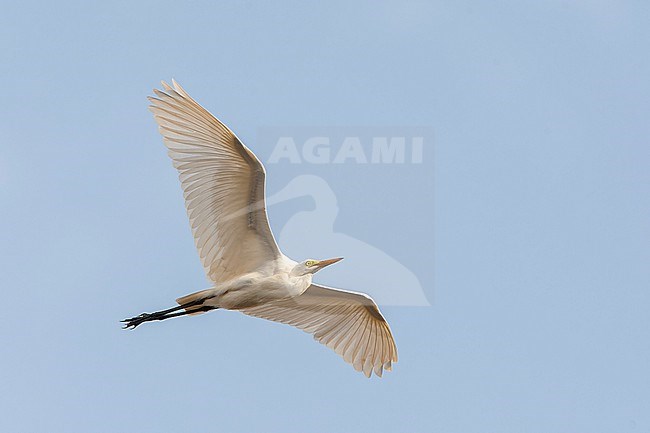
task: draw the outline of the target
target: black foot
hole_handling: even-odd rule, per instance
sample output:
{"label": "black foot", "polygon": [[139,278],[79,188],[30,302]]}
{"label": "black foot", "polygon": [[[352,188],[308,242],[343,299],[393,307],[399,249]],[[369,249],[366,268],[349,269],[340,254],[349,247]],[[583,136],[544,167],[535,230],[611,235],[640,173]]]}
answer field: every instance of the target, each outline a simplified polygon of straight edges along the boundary
{"label": "black foot", "polygon": [[126,324],[123,327],[123,329],[134,329],[141,324],[149,320],[151,320],[152,315],[154,314],[148,313],[143,313],[138,316],[128,319],[122,320],[121,322]]}

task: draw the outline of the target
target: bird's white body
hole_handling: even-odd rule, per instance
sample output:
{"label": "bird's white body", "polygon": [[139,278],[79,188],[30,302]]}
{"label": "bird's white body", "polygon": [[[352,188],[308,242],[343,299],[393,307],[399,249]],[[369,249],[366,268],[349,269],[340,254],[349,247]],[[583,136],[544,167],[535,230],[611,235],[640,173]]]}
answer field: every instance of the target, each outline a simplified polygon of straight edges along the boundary
{"label": "bird's white body", "polygon": [[300,275],[292,275],[292,271],[298,263],[282,255],[279,259],[267,263],[261,269],[242,275],[218,285],[206,291],[206,296],[211,296],[202,304],[233,310],[239,310],[258,306],[269,302],[298,296],[303,294],[312,283],[312,274]]}
{"label": "bird's white body", "polygon": [[[270,229],[265,207],[265,169],[255,155],[222,123],[195,101],[175,82],[170,86],[163,82],[164,90],[154,90],[156,97],[150,97],[152,111],[180,179],[192,231],[202,264],[213,287],[178,298],[179,307],[153,313],[145,313],[125,321],[127,327],[134,328],[145,321],[160,320],[186,314],[197,314],[216,308],[236,310],[248,315],[289,324],[312,334],[316,340],[331,348],[368,377],[373,373],[381,377],[383,369],[390,370],[397,359],[397,351],[389,326],[372,299],[363,294],[320,286],[312,282],[312,274],[341,259],[294,261],[282,254]],[[183,313],[171,313],[183,308]]]}

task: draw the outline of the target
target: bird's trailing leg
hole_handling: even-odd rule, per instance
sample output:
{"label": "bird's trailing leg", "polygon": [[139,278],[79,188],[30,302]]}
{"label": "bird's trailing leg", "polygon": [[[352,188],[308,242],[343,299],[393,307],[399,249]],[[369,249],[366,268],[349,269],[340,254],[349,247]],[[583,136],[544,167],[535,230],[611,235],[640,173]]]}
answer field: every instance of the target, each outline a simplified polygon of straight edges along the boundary
{"label": "bird's trailing leg", "polygon": [[151,313],[143,313],[137,316],[120,321],[124,324],[123,329],[134,329],[141,324],[148,321],[157,321],[164,320],[169,318],[209,311],[218,308],[211,306],[204,306],[187,311],[175,312],[179,310],[202,304],[206,299],[200,299],[190,303],[177,306],[172,308]]}

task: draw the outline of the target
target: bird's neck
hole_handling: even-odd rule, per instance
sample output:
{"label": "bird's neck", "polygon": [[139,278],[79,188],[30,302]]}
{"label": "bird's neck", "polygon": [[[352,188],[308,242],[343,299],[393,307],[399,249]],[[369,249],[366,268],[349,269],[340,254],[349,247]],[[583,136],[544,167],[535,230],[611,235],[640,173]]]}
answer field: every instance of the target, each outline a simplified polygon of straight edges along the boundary
{"label": "bird's neck", "polygon": [[297,294],[301,294],[311,285],[312,281],[312,274],[308,274],[300,276],[290,276],[290,279],[294,288],[296,289]]}

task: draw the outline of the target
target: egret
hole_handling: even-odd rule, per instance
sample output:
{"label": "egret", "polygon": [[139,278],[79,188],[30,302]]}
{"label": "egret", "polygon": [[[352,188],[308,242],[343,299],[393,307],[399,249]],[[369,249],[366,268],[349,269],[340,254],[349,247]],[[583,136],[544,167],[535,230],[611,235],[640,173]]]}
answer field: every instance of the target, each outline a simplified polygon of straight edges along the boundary
{"label": "egret", "polygon": [[311,282],[314,273],[341,260],[337,258],[323,260],[309,259],[297,262],[284,255],[280,250],[270,229],[265,206],[265,169],[253,152],[241,142],[233,132],[194,100],[175,80],[171,86],[162,81],[162,90],[154,89],[155,96],[149,97],[150,106],[174,166],[178,170],[194,240],[205,272],[211,284],[210,288],[178,298],[176,307],[123,320],[125,329],[133,329],[145,322],[163,320],[174,317],[199,314],[216,309],[235,310],[248,315],[291,325],[313,335],[316,340],[330,348],[368,377],[373,373],[381,377],[384,369],[390,371],[398,358],[396,346],[389,326],[375,302],[365,294],[326,287]]}

